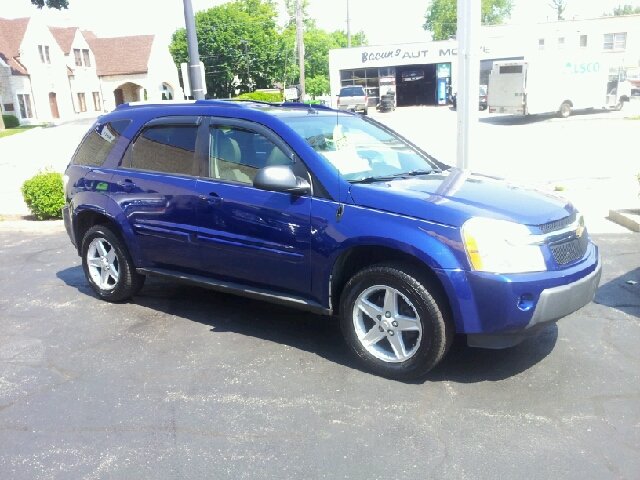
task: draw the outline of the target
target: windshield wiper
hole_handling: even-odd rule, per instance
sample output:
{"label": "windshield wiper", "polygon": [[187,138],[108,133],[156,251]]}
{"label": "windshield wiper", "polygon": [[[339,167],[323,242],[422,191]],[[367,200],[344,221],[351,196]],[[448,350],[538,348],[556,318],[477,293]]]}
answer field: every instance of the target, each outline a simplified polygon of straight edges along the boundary
{"label": "windshield wiper", "polygon": [[441,170],[437,169],[416,169],[416,170],[388,175],[376,176],[369,176],[358,179],[349,180],[350,183],[372,183],[380,181],[387,181],[400,178],[416,176],[429,174],[434,173],[441,173]]}

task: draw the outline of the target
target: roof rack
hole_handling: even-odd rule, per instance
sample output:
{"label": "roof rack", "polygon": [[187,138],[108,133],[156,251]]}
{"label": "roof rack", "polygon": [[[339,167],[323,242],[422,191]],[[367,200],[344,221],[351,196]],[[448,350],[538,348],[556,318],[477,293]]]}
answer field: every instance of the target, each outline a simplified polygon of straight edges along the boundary
{"label": "roof rack", "polygon": [[115,108],[118,110],[142,107],[173,107],[189,105],[200,105],[235,106],[242,106],[257,105],[282,107],[300,109],[316,109],[331,110],[331,107],[323,104],[312,104],[293,102],[270,102],[248,99],[235,99],[187,100],[140,101],[128,102],[120,105]]}

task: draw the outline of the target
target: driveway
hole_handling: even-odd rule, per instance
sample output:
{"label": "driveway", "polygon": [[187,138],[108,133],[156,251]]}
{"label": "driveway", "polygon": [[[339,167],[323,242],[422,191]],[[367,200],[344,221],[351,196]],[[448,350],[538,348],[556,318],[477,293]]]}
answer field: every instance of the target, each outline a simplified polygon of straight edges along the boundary
{"label": "driveway", "polygon": [[22,199],[20,188],[23,182],[41,171],[50,170],[63,173],[77,146],[90,126],[96,118],[84,118],[65,124],[29,130],[22,133],[0,139],[0,214],[29,214],[28,210]]}
{"label": "driveway", "polygon": [[0,479],[156,478],[452,478],[605,479],[637,478],[640,464],[640,282],[640,262],[637,234],[595,235],[605,260],[602,283],[594,302],[515,348],[499,351],[471,349],[457,342],[440,365],[419,383],[401,383],[362,373],[347,355],[337,324],[328,319],[278,306],[152,279],[130,303],[110,304],[98,300],[87,285],[77,256],[59,222],[0,222],[0,432]]}

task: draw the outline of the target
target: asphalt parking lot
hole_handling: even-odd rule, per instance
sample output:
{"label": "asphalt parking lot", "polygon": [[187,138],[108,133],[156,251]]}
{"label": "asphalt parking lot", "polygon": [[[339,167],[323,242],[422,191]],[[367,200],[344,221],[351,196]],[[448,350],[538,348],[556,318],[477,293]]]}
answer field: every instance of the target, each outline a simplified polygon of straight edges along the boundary
{"label": "asphalt parking lot", "polygon": [[[457,341],[443,362],[419,383],[398,383],[363,372],[350,360],[336,322],[282,307],[152,279],[132,302],[111,304],[98,300],[86,283],[79,260],[60,222],[0,221],[0,479],[155,478],[501,478],[640,479],[640,237],[605,219],[609,207],[637,205],[637,122],[615,113],[587,112],[562,121],[547,117],[519,120],[481,115],[474,169],[508,176],[574,200],[584,214],[595,242],[601,247],[605,271],[594,302],[515,348],[499,351],[471,349]],[[62,171],[88,124],[57,126],[0,139],[0,213],[27,213],[19,197],[19,184],[42,167]],[[408,108],[374,115],[440,158],[455,162],[455,113],[447,109]]]}
{"label": "asphalt parking lot", "polygon": [[638,478],[640,466],[640,282],[640,256],[637,233],[595,235],[603,255],[604,274],[595,302],[513,349],[498,351],[471,349],[458,341],[440,365],[418,383],[399,383],[361,372],[347,355],[337,324],[322,317],[200,289],[152,279],[131,303],[111,304],[98,300],[86,284],[79,261],[60,223],[4,222],[0,232],[0,479],[70,478],[556,478],[581,479]]}

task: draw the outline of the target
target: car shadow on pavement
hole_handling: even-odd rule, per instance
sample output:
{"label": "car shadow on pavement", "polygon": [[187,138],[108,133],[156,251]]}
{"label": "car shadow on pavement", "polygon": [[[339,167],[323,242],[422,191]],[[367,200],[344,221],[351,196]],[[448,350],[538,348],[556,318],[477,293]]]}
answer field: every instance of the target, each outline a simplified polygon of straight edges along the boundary
{"label": "car shadow on pavement", "polygon": [[617,277],[602,285],[597,290],[594,302],[598,304],[616,309],[626,314],[640,318],[640,268],[637,268]]}
{"label": "car shadow on pavement", "polygon": [[[155,278],[148,278],[144,287],[131,301],[121,303],[123,309],[131,308],[133,304],[209,326],[212,333],[230,332],[245,336],[250,336],[312,353],[340,365],[367,373],[349,354],[337,319],[274,304]],[[557,337],[557,327],[554,325],[543,330],[539,336],[526,340],[516,347],[503,350],[488,350],[467,347],[463,337],[457,337],[449,352],[439,365],[426,376],[410,383],[418,383],[448,381],[467,383],[502,380],[518,374],[537,364],[553,350]],[[58,272],[57,277],[83,294],[96,296],[86,282],[81,266],[75,266]]]}

